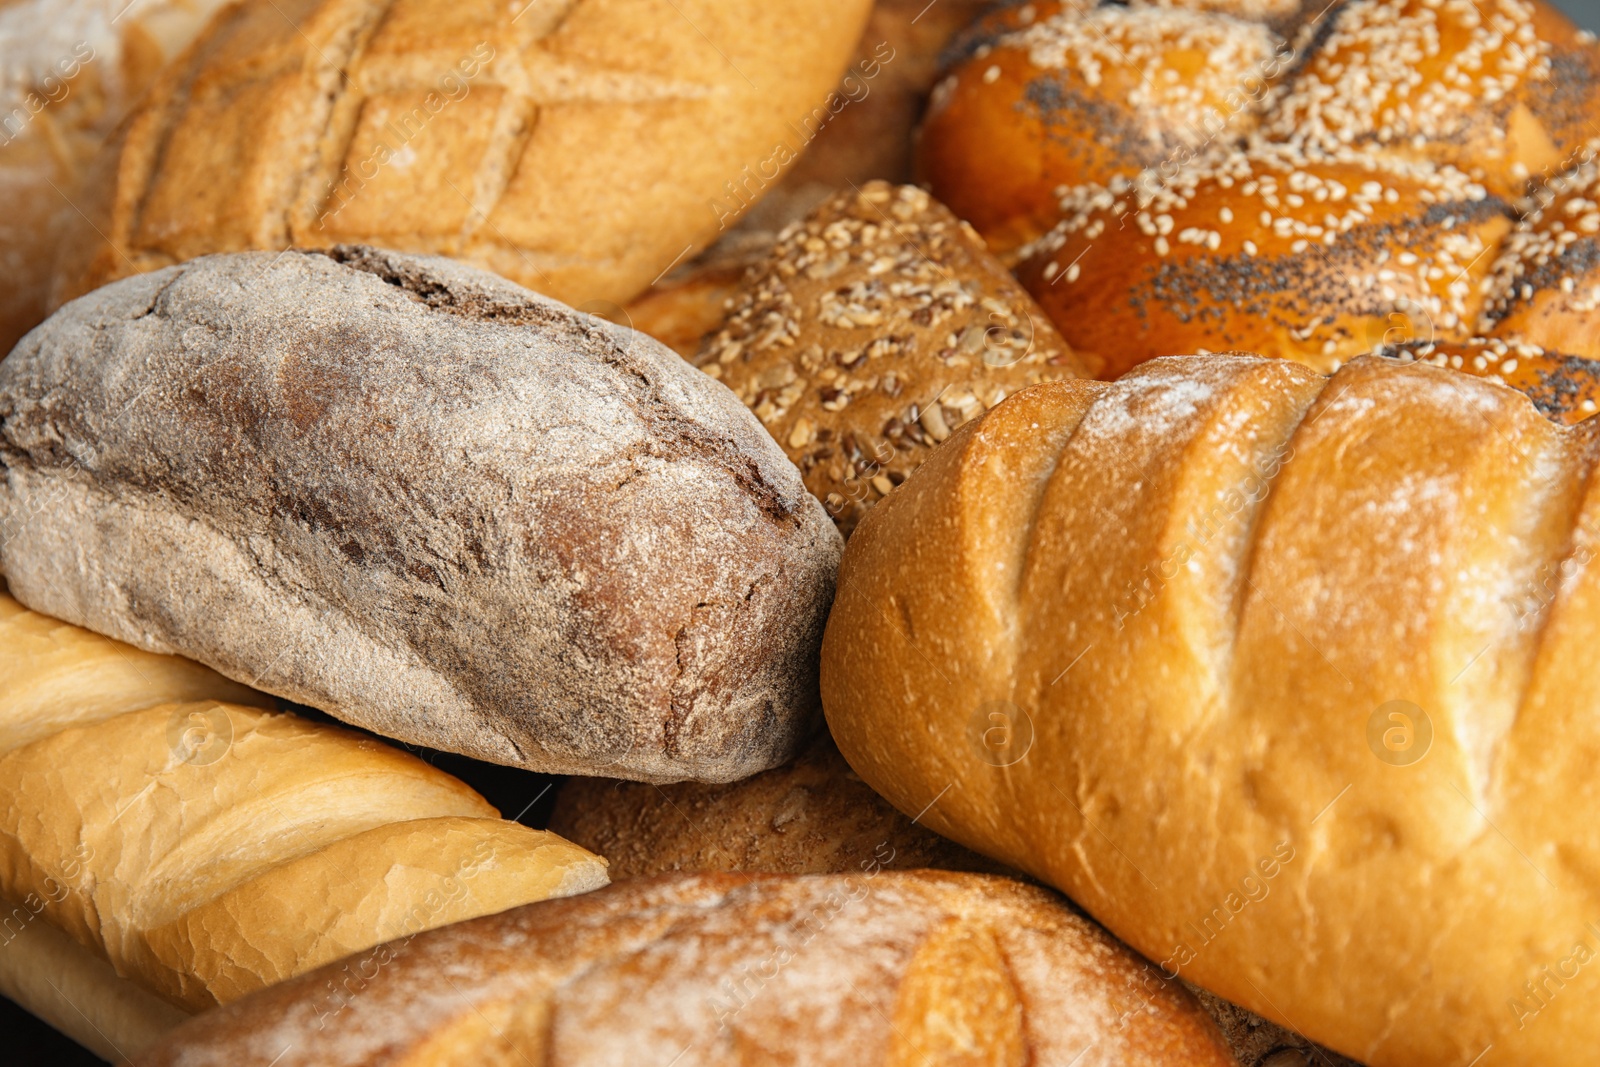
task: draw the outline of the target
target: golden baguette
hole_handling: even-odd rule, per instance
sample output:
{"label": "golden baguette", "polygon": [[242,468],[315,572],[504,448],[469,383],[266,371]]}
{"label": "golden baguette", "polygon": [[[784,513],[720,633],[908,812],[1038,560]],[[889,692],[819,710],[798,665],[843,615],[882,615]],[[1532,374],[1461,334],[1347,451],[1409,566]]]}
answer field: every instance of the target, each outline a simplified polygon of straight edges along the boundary
{"label": "golden baguette", "polygon": [[[606,885],[605,861],[555,835],[509,822],[467,786],[407,753],[342,729],[266,709],[266,698],[179,658],[146,653],[21,608],[0,593],[0,898],[17,901],[144,988],[189,1011],[201,1010],[380,942],[525,903]],[[211,692],[230,701],[199,699]]]}

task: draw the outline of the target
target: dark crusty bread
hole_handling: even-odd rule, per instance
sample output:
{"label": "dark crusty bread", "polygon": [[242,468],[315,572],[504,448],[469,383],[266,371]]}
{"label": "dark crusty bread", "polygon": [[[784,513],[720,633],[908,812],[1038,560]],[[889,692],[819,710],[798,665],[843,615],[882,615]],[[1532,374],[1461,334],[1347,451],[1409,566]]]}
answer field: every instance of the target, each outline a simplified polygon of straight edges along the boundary
{"label": "dark crusty bread", "polygon": [[477,1064],[541,1067],[794,1064],[798,1067],[907,1067],[931,1063],[977,1067],[1227,1067],[1233,1063],[1215,1027],[1184,990],[1070,910],[1051,892],[1000,878],[956,873],[876,871],[847,876],[698,875],[636,881],[566,900],[537,904],[421,934],[406,945],[363,953],[200,1016],[138,1061],[139,1067],[330,1067]]}
{"label": "dark crusty bread", "polygon": [[1001,873],[1008,869],[916,824],[873,791],[850,768],[824,731],[792,762],[732,784],[680,783],[662,786],[597,778],[570,778],[560,788],[548,827],[557,834],[607,857],[610,877],[619,880],[676,871],[762,872],[791,874],[851,873],[873,863],[899,870],[923,867]]}
{"label": "dark crusty bread", "polygon": [[791,757],[816,721],[816,656],[841,540],[786,458],[734,396],[652,341],[451,261],[344,247],[331,253],[247,253],[210,257],[108,286],[57,313],[0,366],[0,559],[15,596],[29,606],[154,651],[183,653],[230,676],[393,737],[532,769],[665,780],[741,778]]}

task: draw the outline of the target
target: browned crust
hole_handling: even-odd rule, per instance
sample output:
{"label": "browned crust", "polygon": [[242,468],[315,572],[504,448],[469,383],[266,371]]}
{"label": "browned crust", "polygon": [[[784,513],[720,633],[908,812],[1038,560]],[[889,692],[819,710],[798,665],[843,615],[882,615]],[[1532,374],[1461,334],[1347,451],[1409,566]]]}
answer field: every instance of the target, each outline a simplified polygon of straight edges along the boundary
{"label": "browned crust", "polygon": [[950,431],[1021,387],[1080,373],[1079,363],[1027,294],[964,223],[918,188],[876,182],[838,194],[783,234],[764,262],[749,273],[719,332],[708,336],[694,362],[729,387],[752,409],[802,472],[807,484],[846,534],[870,506],[905,478]]}
{"label": "browned crust", "polygon": [[[847,550],[823,654],[824,707],[841,750],[867,782],[938,831],[1054,883],[1160,965],[1374,1067],[1432,1062],[1584,1064],[1600,1034],[1595,989],[1568,984],[1556,1001],[1531,999],[1521,983],[1594,937],[1584,880],[1546,877],[1596,855],[1590,759],[1600,741],[1587,651],[1600,633],[1600,498],[1593,479],[1595,423],[1558,428],[1512,390],[1429,366],[1363,358],[1324,379],[1288,362],[1238,356],[1157,360],[1114,383],[1055,382],[1022,392],[962,431],[858,529]],[[1031,749],[987,760],[978,714],[997,702],[1033,729]],[[1394,702],[1407,711],[1412,733],[1392,740]]]}
{"label": "browned crust", "polygon": [[570,303],[625,301],[743,212],[738,204],[719,206],[730,178],[786,165],[795,152],[773,161],[774,147],[829,89],[843,70],[870,10],[869,0],[707,3],[702,0],[541,0],[519,7],[440,0],[249,0],[224,10],[129,118],[78,230],[70,235],[55,286],[57,304],[113,279],[215,252],[361,242],[465,259]]}
{"label": "browned crust", "polygon": [[1232,1063],[1214,1026],[1182,988],[1155,978],[1145,965],[1047,892],[1002,879],[953,873],[884,871],[845,876],[700,875],[635,881],[578,897],[459,924],[275,987],[186,1024],[139,1066],[387,1064],[410,1067],[449,1062],[531,1063],[542,1067],[601,1062],[666,1062],[690,1049],[698,1063],[735,1064],[769,1056],[816,1065],[908,1065],[937,1054],[944,1062],[1069,1067],[1227,1067]]}

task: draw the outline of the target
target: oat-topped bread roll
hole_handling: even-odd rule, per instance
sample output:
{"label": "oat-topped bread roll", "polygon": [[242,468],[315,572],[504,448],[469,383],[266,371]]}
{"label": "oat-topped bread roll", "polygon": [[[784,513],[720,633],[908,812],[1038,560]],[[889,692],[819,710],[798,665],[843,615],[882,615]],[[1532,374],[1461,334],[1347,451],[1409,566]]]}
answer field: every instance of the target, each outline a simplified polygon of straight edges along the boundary
{"label": "oat-topped bread roll", "polygon": [[0,0],[0,205],[0,273],[7,281],[0,289],[0,359],[25,332],[45,317],[56,226],[81,198],[79,184],[95,154],[122,114],[150,85],[161,67],[193,38],[220,0]]}
{"label": "oat-topped bread roll", "polygon": [[1600,708],[1590,674],[1600,623],[1598,423],[1558,427],[1510,388],[1419,363],[1358,359],[1327,379],[1290,362],[1233,355],[1157,360],[1114,383],[1054,382],[1020,393],[956,435],[858,528],[847,551],[823,652],[823,701],[839,749],[868,783],[933,829],[1056,885],[1159,966],[1375,1067],[1427,1064],[1587,1065],[1600,1038],[1600,987],[1575,977],[1597,947],[1591,872],[1600,868],[1600,788],[1591,770],[1600,746]]}
{"label": "oat-topped bread roll", "polygon": [[[1044,1067],[1227,1067],[1232,1063],[1215,1028],[1184,991],[1072,912],[1050,892],[999,878],[929,871],[899,873],[873,870],[850,876],[679,875],[628,883],[570,900],[544,903],[422,934],[398,953],[381,948],[202,1016],[138,1062],[138,1067],[222,1064],[259,1067],[512,1063],[551,1067],[612,1064],[798,1065],[1032,1064]],[[334,989],[347,971],[372,976]]]}
{"label": "oat-topped bread roll", "polygon": [[799,466],[807,484],[847,534],[870,505],[894,489],[950,431],[1020,388],[1037,382],[1078,375],[1078,363],[1030,298],[967,226],[918,188],[877,182],[833,197],[803,222],[787,229],[763,265],[747,278],[720,331],[707,337],[695,363],[734,389]]}
{"label": "oat-topped bread roll", "polygon": [[739,782],[719,785],[684,783],[660,786],[598,778],[571,778],[561,785],[549,823],[551,831],[607,857],[613,881],[671,872],[852,873],[874,864],[900,870],[925,867],[1002,873],[1005,868],[916,824],[868,787],[850,768],[824,731],[793,761]]}
{"label": "oat-topped bread roll", "polygon": [[329,253],[249,253],[210,257],[110,285],[56,313],[0,365],[0,559],[15,596],[28,605],[154,651],[183,653],[230,676],[397,738],[531,769],[659,780],[732,780],[787,760],[816,723],[816,656],[841,540],[789,461],[732,394],[651,340],[449,261],[344,247]]}
{"label": "oat-topped bread roll", "polygon": [[672,264],[717,235],[721,214],[711,206],[742,167],[763,165],[777,143],[833,86],[853,53],[870,0],[535,0],[513,4],[435,0],[245,0],[221,12],[187,55],[164,74],[103,159],[94,202],[65,243],[56,285],[58,302],[120,277],[209,253],[359,241],[467,259],[569,303],[627,300]]}
{"label": "oat-topped bread roll", "polygon": [[412,756],[349,732],[269,710],[271,700],[177,657],[150,654],[27,610],[0,595],[0,901],[6,902],[0,990],[108,1058],[126,1058],[182,1017],[363,949],[443,924],[606,884],[605,861],[553,834],[508,822],[467,786]]}

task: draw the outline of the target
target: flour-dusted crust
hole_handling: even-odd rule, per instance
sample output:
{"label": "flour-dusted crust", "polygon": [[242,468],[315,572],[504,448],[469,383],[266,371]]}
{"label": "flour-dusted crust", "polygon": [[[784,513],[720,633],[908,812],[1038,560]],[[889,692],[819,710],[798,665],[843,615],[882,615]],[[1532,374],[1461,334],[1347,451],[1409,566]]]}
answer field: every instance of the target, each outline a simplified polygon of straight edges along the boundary
{"label": "flour-dusted crust", "polygon": [[[1592,664],[1600,629],[1595,423],[1559,428],[1512,389],[1429,366],[1364,358],[1325,378],[1289,362],[1236,356],[1158,359],[1114,383],[1056,382],[1021,392],[960,433],[858,527],[846,555],[822,656],[825,711],[842,753],[869,784],[935,830],[1057,885],[1157,965],[1374,1067],[1443,1063],[1586,1065],[1600,1036],[1599,987],[1565,979],[1599,944],[1591,890],[1600,855],[1594,758],[1600,739]],[[1545,974],[1562,980],[1559,996],[1539,993]]]}
{"label": "flour-dusted crust", "polygon": [[776,1061],[811,1067],[897,1067],[923,1063],[1056,1067],[1228,1067],[1233,1063],[1215,1028],[1189,996],[1046,891],[995,877],[926,871],[845,876],[682,875],[627,883],[579,897],[527,907],[433,931],[369,958],[363,954],[275,987],[186,1024],[137,1064],[141,1067],[275,1067],[492,1063],[561,1067],[688,1062],[718,1066]]}
{"label": "flour-dusted crust", "polygon": [[816,656],[841,541],[787,459],[733,395],[654,342],[450,261],[350,249],[215,256],[110,286],[63,310],[30,336],[0,369],[0,523],[7,532],[0,555],[14,594],[27,605],[157,652],[182,652],[229,676],[397,738],[533,769],[654,779],[733,780],[787,759],[816,722]]}

